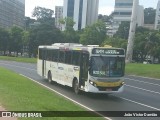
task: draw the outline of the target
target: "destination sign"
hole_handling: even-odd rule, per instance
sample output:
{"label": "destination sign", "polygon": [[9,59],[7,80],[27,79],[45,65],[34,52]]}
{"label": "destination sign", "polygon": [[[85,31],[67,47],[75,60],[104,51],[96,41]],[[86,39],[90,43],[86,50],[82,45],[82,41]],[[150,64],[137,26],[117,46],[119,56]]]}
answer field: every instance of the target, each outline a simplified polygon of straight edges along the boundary
{"label": "destination sign", "polygon": [[106,55],[124,55],[124,50],[122,49],[111,49],[99,48],[95,48],[92,50],[92,54]]}

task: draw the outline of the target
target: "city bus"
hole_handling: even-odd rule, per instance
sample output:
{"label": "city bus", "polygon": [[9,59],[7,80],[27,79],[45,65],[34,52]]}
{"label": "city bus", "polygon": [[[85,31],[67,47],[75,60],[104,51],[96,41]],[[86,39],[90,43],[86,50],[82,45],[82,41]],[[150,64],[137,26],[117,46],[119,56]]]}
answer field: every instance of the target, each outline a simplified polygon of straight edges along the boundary
{"label": "city bus", "polygon": [[67,43],[55,43],[55,44],[48,46],[39,46],[38,48],[38,52],[37,71],[39,75],[48,80],[50,83],[54,81],[55,82],[62,85],[72,87],[75,93],[77,94],[81,91],[89,92],[94,93],[118,93],[123,91],[124,87],[124,80],[123,80],[125,69],[125,50],[121,48],[105,47],[100,47],[97,45],[91,45],[85,46],[81,44]]}

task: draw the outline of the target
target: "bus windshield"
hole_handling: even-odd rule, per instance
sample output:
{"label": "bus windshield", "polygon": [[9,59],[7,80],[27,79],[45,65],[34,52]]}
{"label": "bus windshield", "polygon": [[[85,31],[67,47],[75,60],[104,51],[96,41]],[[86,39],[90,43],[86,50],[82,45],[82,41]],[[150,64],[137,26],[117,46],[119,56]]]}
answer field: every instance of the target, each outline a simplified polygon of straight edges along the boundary
{"label": "bus windshield", "polygon": [[96,77],[120,77],[124,76],[124,73],[125,61],[124,57],[114,57],[98,56],[93,56],[95,57],[91,57],[90,66],[90,75]]}

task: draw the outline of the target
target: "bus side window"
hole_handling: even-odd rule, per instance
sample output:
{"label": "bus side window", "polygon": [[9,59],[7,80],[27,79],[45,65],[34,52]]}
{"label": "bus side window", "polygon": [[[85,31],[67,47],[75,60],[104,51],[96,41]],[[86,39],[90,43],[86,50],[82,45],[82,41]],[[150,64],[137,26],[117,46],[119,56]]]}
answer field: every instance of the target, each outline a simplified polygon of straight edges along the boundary
{"label": "bus side window", "polygon": [[67,64],[71,64],[71,59],[72,55],[71,51],[66,51],[65,54],[65,63]]}
{"label": "bus side window", "polygon": [[43,51],[43,60],[46,60],[47,58],[47,50],[45,48]]}
{"label": "bus side window", "polygon": [[52,51],[51,50],[47,50],[47,60],[51,61],[52,59]]}
{"label": "bus side window", "polygon": [[43,49],[41,47],[39,50],[39,59],[43,60],[42,59],[43,54],[41,53],[43,53]]}
{"label": "bus side window", "polygon": [[81,53],[78,51],[73,51],[72,58],[72,64],[75,65],[80,65],[80,61]]}
{"label": "bus side window", "polygon": [[58,58],[58,50],[57,49],[53,49],[52,52],[52,61],[57,62]]}
{"label": "bus side window", "polygon": [[64,51],[59,51],[59,62],[64,63],[65,61],[64,56],[64,54],[65,56]]}

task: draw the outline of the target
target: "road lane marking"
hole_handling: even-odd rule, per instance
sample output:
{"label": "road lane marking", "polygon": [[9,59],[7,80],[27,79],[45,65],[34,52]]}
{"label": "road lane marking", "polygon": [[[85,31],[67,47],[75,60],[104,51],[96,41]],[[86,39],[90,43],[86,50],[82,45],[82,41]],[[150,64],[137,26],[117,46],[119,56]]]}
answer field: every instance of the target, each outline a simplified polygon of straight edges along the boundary
{"label": "road lane marking", "polygon": [[148,82],[141,81],[129,78],[123,78],[131,81],[141,82],[142,83],[149,84],[157,86],[160,86],[160,84],[156,84]]}
{"label": "road lane marking", "polygon": [[108,120],[112,120],[112,119],[105,116],[97,112],[96,112],[92,109],[74,100],[64,95],[53,89],[52,89],[49,87],[33,79],[22,74],[19,74],[24,77],[25,77],[38,84],[56,93],[61,96],[62,96],[67,99],[81,106],[90,111],[92,111],[97,114],[103,117]]}
{"label": "road lane marking", "polygon": [[23,67],[15,65],[6,64],[4,63],[0,63],[1,64],[11,66],[19,68],[27,69],[32,71],[36,71],[38,70],[34,69]]}
{"label": "road lane marking", "polygon": [[160,94],[160,92],[158,92],[154,91],[141,88],[129,85],[124,84],[126,85],[124,86],[130,87],[141,90],[153,93],[158,94]]}
{"label": "road lane marking", "polygon": [[141,103],[134,101],[123,97],[119,97],[122,99],[136,104],[150,108],[155,110],[160,111],[160,109],[154,107]]}
{"label": "road lane marking", "polygon": [[148,77],[141,76],[133,75],[129,75],[127,76],[137,77],[150,79],[155,80],[159,80],[160,82],[160,79]]}

